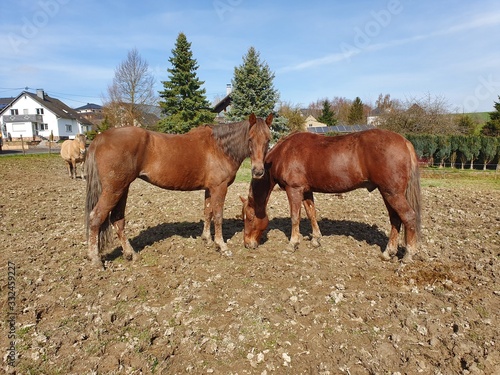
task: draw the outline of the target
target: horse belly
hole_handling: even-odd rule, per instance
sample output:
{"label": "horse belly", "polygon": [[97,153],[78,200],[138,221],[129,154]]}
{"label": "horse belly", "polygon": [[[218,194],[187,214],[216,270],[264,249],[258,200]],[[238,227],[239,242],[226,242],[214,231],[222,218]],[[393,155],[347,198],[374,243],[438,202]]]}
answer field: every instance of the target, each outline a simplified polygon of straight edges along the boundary
{"label": "horse belly", "polygon": [[204,169],[200,166],[188,166],[181,163],[173,162],[171,163],[164,163],[145,169],[138,174],[140,178],[148,182],[164,189],[171,190],[188,191],[205,189],[206,181]]}
{"label": "horse belly", "polygon": [[359,188],[367,188],[372,184],[361,172],[361,171],[349,165],[341,165],[333,163],[332,166],[309,173],[308,181],[312,191],[323,193],[343,193],[358,189]]}

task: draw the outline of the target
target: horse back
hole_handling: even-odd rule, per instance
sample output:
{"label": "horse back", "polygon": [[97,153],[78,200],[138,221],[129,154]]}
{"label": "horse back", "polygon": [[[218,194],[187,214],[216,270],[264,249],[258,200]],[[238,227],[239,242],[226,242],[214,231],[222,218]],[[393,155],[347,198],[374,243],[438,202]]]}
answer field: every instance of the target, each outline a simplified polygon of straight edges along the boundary
{"label": "horse back", "polygon": [[277,144],[268,154],[266,161],[272,176],[280,186],[301,187],[306,190],[329,193],[341,193],[364,187],[370,190],[388,184],[388,179],[395,174],[409,174],[409,157],[405,139],[398,134],[389,131],[378,129],[374,129],[361,132],[331,137],[307,132],[294,133]]}
{"label": "horse back", "polygon": [[149,131],[139,127],[125,127],[123,128],[114,128],[100,134],[92,143],[89,151],[95,152],[96,161],[101,176],[111,173],[116,181],[118,175],[124,183],[129,183],[138,177],[159,187],[172,190],[198,190],[207,186],[209,177],[215,173],[210,170],[220,170],[223,163],[215,161],[213,156],[217,154],[210,127],[201,127],[184,134],[167,134]]}

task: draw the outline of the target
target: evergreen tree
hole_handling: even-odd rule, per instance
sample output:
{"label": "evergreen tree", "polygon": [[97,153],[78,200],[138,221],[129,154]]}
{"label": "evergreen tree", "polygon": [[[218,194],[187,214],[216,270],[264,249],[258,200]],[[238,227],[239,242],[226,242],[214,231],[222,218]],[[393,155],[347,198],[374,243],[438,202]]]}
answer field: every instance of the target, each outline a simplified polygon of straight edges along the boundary
{"label": "evergreen tree", "polygon": [[227,114],[228,119],[232,121],[239,121],[245,119],[252,113],[259,117],[265,117],[273,112],[275,106],[279,98],[278,91],[274,88],[273,83],[274,75],[266,63],[260,61],[259,54],[253,47],[250,47],[247,54],[243,58],[243,65],[234,68],[234,76],[232,80],[233,91],[231,93],[231,107]]}
{"label": "evergreen tree", "polygon": [[204,81],[199,80],[196,72],[198,68],[197,62],[193,57],[191,50],[191,43],[188,42],[185,34],[179,33],[172,55],[169,59],[172,67],[167,70],[169,74],[169,81],[163,81],[164,90],[159,92],[161,98],[160,105],[162,112],[166,117],[159,122],[158,126],[159,130],[168,133],[184,133],[197,126],[204,123],[209,123],[214,120],[215,114],[210,111],[210,104],[207,100],[205,94],[206,90],[202,88]]}
{"label": "evergreen tree", "polygon": [[483,136],[481,139],[481,153],[483,161],[483,170],[486,170],[487,164],[491,162],[500,151],[499,147],[499,143],[500,139],[496,137]]}
{"label": "evergreen tree", "polygon": [[323,107],[321,115],[318,119],[318,121],[325,124],[329,126],[333,126],[337,124],[337,118],[336,120],[335,114],[331,109],[330,102],[329,104],[328,100],[324,100],[323,105]]}
{"label": "evergreen tree", "polygon": [[348,117],[348,124],[351,125],[359,124],[363,122],[363,104],[360,98],[356,97],[352,105],[351,106],[350,111]]}
{"label": "evergreen tree", "polygon": [[450,157],[451,153],[451,141],[449,136],[443,135],[437,135],[436,138],[438,147],[436,152],[436,156],[439,161],[439,167],[442,168],[445,166],[445,161]]}
{"label": "evergreen tree", "polygon": [[[486,123],[482,129],[481,132],[482,135],[496,137],[500,136],[500,102],[495,102],[494,106],[495,110],[494,112],[490,112],[490,120],[486,122]],[[498,98],[500,99],[500,95]]]}

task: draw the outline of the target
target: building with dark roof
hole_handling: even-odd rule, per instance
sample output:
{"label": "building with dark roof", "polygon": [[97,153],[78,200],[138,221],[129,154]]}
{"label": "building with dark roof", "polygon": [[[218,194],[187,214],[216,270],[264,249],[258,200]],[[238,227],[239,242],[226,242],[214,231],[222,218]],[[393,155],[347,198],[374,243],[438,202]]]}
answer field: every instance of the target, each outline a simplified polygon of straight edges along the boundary
{"label": "building with dark roof", "polygon": [[24,91],[16,97],[11,100],[9,104],[0,109],[0,125],[3,138],[18,140],[22,137],[28,139],[34,139],[48,138],[52,135],[55,140],[62,139],[73,139],[77,134],[86,132],[90,130],[93,124],[76,111],[68,106],[58,99],[49,96],[43,90],[39,89],[35,93]]}

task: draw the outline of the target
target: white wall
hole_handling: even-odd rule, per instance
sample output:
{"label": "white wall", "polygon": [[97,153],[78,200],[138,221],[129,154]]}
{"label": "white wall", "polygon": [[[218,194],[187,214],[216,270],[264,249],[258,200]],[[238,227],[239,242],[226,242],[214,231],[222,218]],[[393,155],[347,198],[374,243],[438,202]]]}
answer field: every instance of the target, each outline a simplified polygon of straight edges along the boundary
{"label": "white wall", "polygon": [[[21,134],[25,138],[33,137],[33,127],[31,122],[8,122],[7,118],[11,113],[11,109],[18,109],[18,115],[28,114],[31,115],[37,114],[37,109],[43,108],[42,121],[43,123],[48,125],[48,129],[44,130],[40,130],[40,124],[38,124],[38,135],[48,138],[52,132],[53,136],[57,139],[60,137],[68,137],[72,139],[76,136],[75,135],[82,132],[81,126],[77,120],[66,118],[59,118],[53,113],[41,104],[36,101],[28,95],[23,95],[17,100],[3,113],[4,118],[3,122],[6,126],[7,132],[11,134],[12,138],[20,138]],[[66,125],[71,125],[71,131],[68,131]]]}

